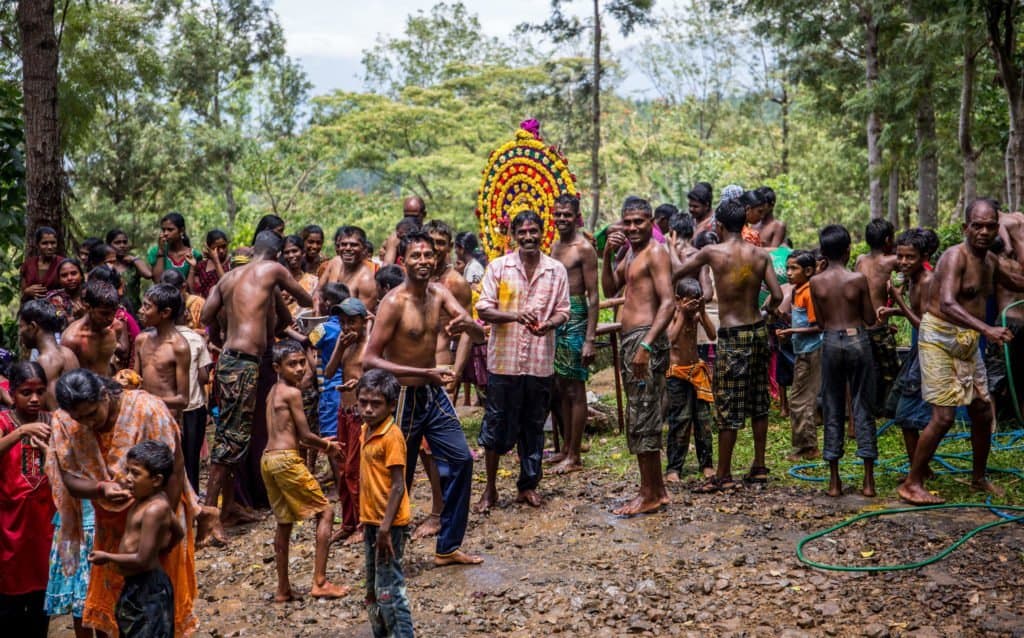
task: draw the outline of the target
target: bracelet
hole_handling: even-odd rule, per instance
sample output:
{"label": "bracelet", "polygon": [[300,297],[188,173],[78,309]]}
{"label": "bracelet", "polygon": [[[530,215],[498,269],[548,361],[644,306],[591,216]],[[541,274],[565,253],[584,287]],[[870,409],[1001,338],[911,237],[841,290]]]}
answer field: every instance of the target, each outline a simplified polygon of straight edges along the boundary
{"label": "bracelet", "polygon": [[647,343],[642,341],[639,345],[648,352],[648,353],[653,354],[653,349],[651,345]]}

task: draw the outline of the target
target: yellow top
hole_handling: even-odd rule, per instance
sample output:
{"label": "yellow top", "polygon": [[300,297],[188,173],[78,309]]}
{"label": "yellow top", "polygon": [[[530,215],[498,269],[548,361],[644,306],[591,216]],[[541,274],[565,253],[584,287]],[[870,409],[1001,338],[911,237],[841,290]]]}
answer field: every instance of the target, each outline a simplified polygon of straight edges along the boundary
{"label": "yellow top", "polygon": [[[385,513],[391,488],[390,468],[398,466],[403,467],[403,481],[407,455],[404,436],[392,417],[388,417],[386,421],[371,432],[367,425],[363,425],[361,440],[359,501],[360,507],[360,523],[381,526]],[[409,497],[405,491],[391,526],[407,526],[411,521]]]}

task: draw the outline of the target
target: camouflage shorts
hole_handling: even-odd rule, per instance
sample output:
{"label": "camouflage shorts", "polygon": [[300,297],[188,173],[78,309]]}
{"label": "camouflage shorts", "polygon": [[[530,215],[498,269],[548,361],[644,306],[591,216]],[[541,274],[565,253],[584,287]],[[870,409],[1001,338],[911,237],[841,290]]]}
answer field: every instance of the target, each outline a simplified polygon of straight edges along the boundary
{"label": "camouflage shorts", "polygon": [[226,349],[219,358],[216,371],[216,379],[219,389],[219,406],[220,412],[214,439],[214,445],[211,455],[211,462],[222,465],[236,465],[244,459],[250,442],[256,401],[259,366],[257,357],[248,358]]}

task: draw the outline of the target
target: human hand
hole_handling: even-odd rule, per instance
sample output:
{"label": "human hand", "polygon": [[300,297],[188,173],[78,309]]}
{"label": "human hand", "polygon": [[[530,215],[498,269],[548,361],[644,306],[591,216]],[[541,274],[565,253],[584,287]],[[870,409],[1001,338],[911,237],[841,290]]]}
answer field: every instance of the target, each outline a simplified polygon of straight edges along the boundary
{"label": "human hand", "polygon": [[380,561],[390,561],[394,556],[394,549],[392,544],[389,530],[383,528],[379,528],[376,541],[377,559]]}
{"label": "human hand", "polygon": [[543,336],[549,332],[554,328],[549,321],[537,322],[531,323],[526,326],[529,332],[536,336]]}
{"label": "human hand", "polygon": [[1009,342],[1013,339],[1013,333],[1008,328],[1002,327],[990,326],[983,332],[989,342],[997,346],[1001,346]]}
{"label": "human hand", "polygon": [[516,322],[529,326],[531,324],[537,323],[538,319],[536,311],[527,309],[528,310],[523,310],[517,313]]}
{"label": "human hand", "polygon": [[197,263],[197,259],[196,259],[194,254],[190,248],[189,251],[186,253],[185,260],[188,263],[190,267],[195,267]]}
{"label": "human hand", "polygon": [[638,378],[645,378],[648,376],[649,368],[650,354],[645,348],[640,347],[637,351],[631,363],[634,374]]}
{"label": "human hand", "polygon": [[350,379],[343,382],[337,389],[341,392],[350,391],[354,390],[358,383],[358,379]]}
{"label": "human hand", "polygon": [[787,337],[792,333],[792,329],[776,329],[776,335],[779,339],[783,339]]}
{"label": "human hand", "polygon": [[112,503],[123,503],[131,498],[131,493],[127,490],[121,487],[119,484],[112,481],[105,481],[100,483],[101,497]]}
{"label": "human hand", "polygon": [[42,284],[32,284],[34,285],[27,286],[24,291],[26,295],[36,298],[44,296],[47,292],[46,286]]}
{"label": "human hand", "polygon": [[611,228],[606,240],[605,249],[605,254],[613,253],[617,251],[628,242],[625,233],[620,230],[617,225],[613,225]]}
{"label": "human hand", "polygon": [[584,342],[581,354],[581,364],[586,367],[592,364],[596,356],[596,351],[594,341],[587,339]]}
{"label": "human hand", "polygon": [[446,386],[454,380],[455,376],[452,369],[444,367],[435,367],[427,371],[427,377],[433,385],[437,385]]}
{"label": "human hand", "polygon": [[445,331],[448,336],[454,336],[464,332],[475,323],[470,316],[464,314],[455,317],[448,322],[445,327]]}
{"label": "human hand", "polygon": [[51,429],[50,425],[40,422],[35,422],[22,425],[18,430],[22,435],[28,437],[33,447],[46,449],[50,435]]}
{"label": "human hand", "polygon": [[88,556],[89,562],[95,565],[102,565],[106,564],[110,562],[110,558],[108,553],[103,551],[93,550]]}

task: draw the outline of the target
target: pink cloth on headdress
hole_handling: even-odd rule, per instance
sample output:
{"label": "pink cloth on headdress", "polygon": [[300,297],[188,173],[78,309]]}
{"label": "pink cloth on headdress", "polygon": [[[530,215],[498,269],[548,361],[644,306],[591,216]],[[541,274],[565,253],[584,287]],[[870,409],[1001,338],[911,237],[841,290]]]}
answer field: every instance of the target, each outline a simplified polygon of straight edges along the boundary
{"label": "pink cloth on headdress", "polygon": [[520,123],[520,128],[529,132],[535,136],[539,138],[539,133],[540,123],[535,119],[530,118]]}

